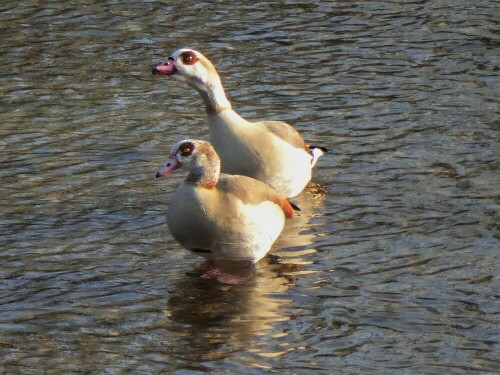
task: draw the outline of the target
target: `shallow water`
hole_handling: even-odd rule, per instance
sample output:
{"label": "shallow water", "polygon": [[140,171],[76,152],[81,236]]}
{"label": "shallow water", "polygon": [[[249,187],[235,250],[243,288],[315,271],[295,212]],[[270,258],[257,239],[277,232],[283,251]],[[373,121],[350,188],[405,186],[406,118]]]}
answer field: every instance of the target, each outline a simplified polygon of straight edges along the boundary
{"label": "shallow water", "polygon": [[[493,1],[323,2],[319,5],[289,1],[254,2],[244,5],[227,2],[66,2],[4,1],[0,7],[1,48],[0,141],[0,372],[7,374],[123,374],[127,373],[220,374],[431,374],[498,373],[500,368],[498,195],[499,140],[498,7]],[[302,208],[301,216],[290,221],[274,248],[275,256],[260,262],[256,277],[246,286],[202,285],[185,274],[201,263],[178,246],[168,232],[165,215],[171,194],[183,178],[182,172],[167,179],[153,179],[173,143],[186,137],[207,138],[207,129],[202,103],[194,91],[167,78],[150,75],[151,68],[175,49],[186,46],[198,48],[216,64],[234,107],[247,119],[278,119],[290,122],[312,143],[326,146],[332,151],[319,161],[312,185],[294,201]]]}

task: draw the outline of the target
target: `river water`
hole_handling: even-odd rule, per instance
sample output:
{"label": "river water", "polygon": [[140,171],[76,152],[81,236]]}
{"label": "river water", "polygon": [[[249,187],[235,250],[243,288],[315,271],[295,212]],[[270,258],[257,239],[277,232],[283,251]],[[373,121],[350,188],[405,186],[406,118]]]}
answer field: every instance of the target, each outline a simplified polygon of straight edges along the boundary
{"label": "river water", "polygon": [[[0,85],[0,373],[5,374],[455,374],[500,374],[499,229],[499,7],[496,1],[343,1],[305,2],[280,0],[245,2],[214,1],[19,1],[3,1],[0,7]],[[202,284],[186,274],[202,262],[187,253],[169,235],[165,217],[171,194],[185,176],[180,172],[162,180],[153,178],[174,143],[187,137],[207,139],[207,129],[202,101],[193,90],[166,77],[151,76],[151,69],[176,49],[187,46],[201,50],[217,67],[235,109],[246,118],[289,121],[310,142],[331,149],[315,168],[313,182],[294,202],[302,208],[301,216],[289,221],[271,256],[260,262],[254,279],[245,286]]]}

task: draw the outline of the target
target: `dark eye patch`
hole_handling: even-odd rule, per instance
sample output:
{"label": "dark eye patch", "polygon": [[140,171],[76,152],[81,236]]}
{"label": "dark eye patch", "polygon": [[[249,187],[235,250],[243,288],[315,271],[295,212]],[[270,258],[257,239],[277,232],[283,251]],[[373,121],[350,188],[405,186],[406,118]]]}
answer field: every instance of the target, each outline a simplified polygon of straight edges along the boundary
{"label": "dark eye patch", "polygon": [[186,142],[182,144],[181,144],[179,148],[179,150],[181,154],[181,156],[186,157],[191,155],[194,149],[194,144],[193,144],[190,142]]}
{"label": "dark eye patch", "polygon": [[182,60],[183,64],[188,65],[192,65],[198,61],[199,61],[199,59],[193,51],[184,51],[180,56]]}

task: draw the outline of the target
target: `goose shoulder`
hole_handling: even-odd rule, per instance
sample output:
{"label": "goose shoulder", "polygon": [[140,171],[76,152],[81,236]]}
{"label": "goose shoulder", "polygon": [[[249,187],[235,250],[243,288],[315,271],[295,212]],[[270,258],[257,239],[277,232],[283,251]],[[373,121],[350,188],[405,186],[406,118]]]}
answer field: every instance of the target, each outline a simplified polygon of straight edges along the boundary
{"label": "goose shoulder", "polygon": [[304,149],[307,153],[307,146],[301,135],[293,127],[288,124],[284,122],[276,121],[262,121],[258,123],[268,131],[278,137],[282,140],[299,149]]}
{"label": "goose shoulder", "polygon": [[258,180],[246,176],[221,174],[218,183],[217,188],[222,194],[236,198],[244,204],[249,205],[258,205],[265,202],[272,202],[282,209],[286,217],[290,218],[294,216],[295,212],[289,201],[266,184]]}

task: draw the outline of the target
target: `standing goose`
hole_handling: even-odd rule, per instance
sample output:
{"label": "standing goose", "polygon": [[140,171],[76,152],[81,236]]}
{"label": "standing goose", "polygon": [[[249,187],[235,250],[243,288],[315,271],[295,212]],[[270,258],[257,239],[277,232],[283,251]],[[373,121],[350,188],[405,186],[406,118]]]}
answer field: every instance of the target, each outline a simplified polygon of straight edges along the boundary
{"label": "standing goose", "polygon": [[167,61],[153,69],[153,73],[160,75],[168,75],[193,87],[199,92],[205,104],[208,120],[211,141],[221,160],[222,169],[223,173],[245,175],[264,182],[286,197],[294,197],[302,191],[311,178],[311,170],[320,156],[327,151],[324,147],[307,146],[298,132],[286,123],[277,121],[268,121],[250,122],[244,119],[233,110],[225,94],[219,75],[210,61],[198,51],[187,49],[181,49],[174,52]]}
{"label": "standing goose", "polygon": [[274,242],[282,231],[286,217],[290,218],[294,216],[294,208],[286,199],[262,182],[246,176],[224,174],[220,172],[220,160],[210,143],[198,140],[184,140],[173,146],[170,156],[163,167],[157,172],[156,177],[166,176],[182,166],[188,168],[188,175],[175,192],[168,209],[167,222],[171,234],[183,247],[210,260],[216,267],[201,276],[206,279],[214,278],[223,283],[239,283],[242,279],[231,273],[231,269],[252,266],[267,254]]}

